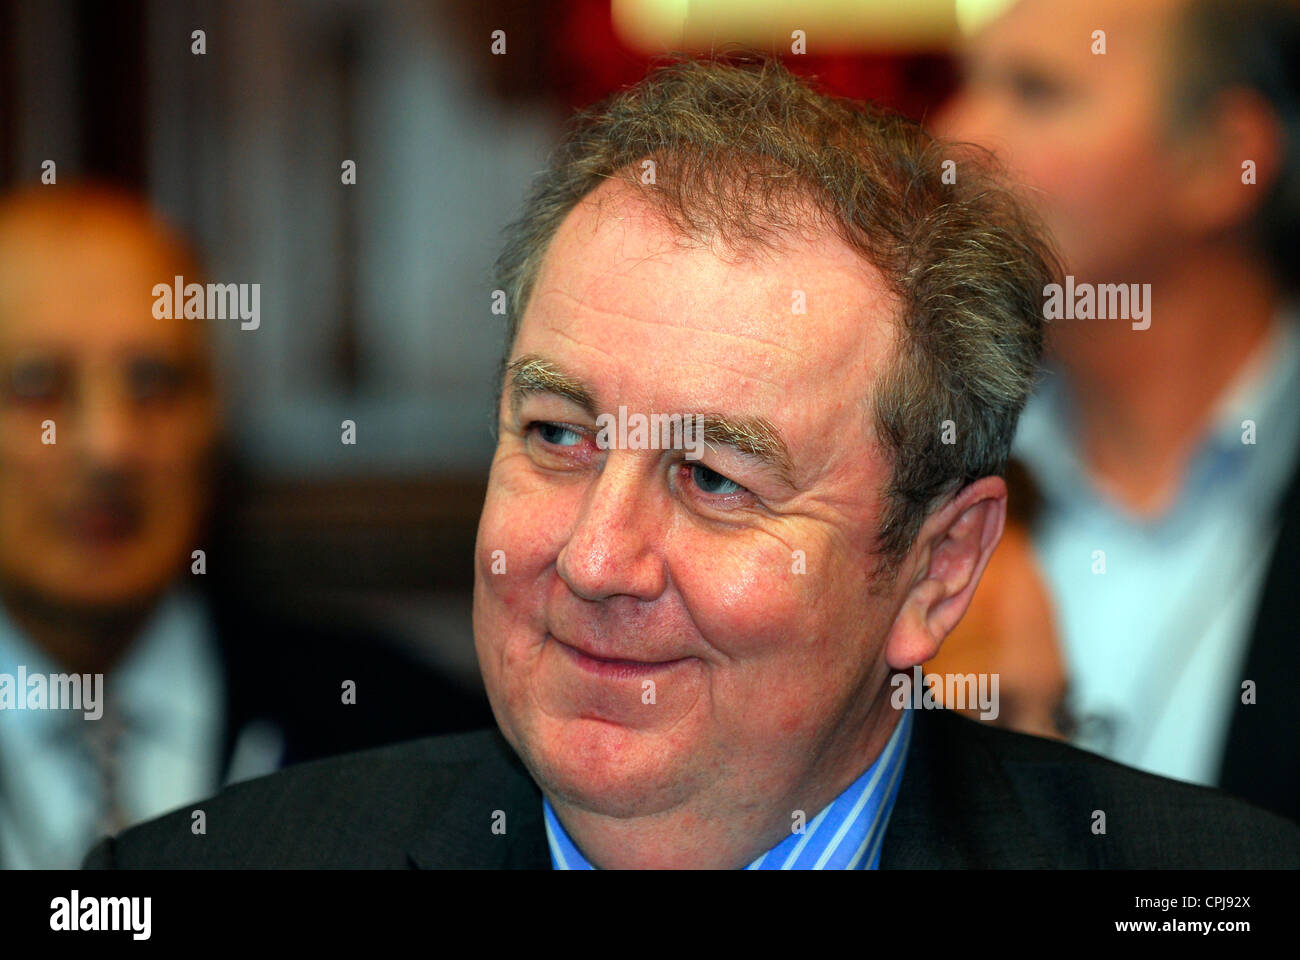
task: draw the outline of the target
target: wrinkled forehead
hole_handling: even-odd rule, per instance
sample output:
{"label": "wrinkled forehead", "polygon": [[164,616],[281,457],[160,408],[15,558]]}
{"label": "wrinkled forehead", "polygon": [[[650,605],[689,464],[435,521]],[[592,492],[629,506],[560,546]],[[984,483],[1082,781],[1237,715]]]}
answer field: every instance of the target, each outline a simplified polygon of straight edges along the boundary
{"label": "wrinkled forehead", "polygon": [[717,234],[686,236],[664,219],[655,205],[629,188],[610,181],[574,209],[557,232],[545,256],[512,353],[543,355],[585,379],[602,378],[610,401],[639,403],[655,409],[691,410],[692,406],[759,415],[795,429],[837,429],[839,420],[861,421],[875,381],[892,355],[897,337],[897,303],[882,273],[831,231],[810,229],[770,244],[734,243]]}
{"label": "wrinkled forehead", "polygon": [[[669,341],[729,341],[737,351],[762,344],[774,352],[833,362],[837,353],[861,358],[889,353],[896,335],[896,300],[882,272],[828,228],[810,204],[789,230],[754,217],[748,221],[762,225],[762,232],[717,230],[694,212],[687,214],[706,226],[699,230],[683,230],[680,218],[670,220],[654,194],[611,179],[583,199],[564,220],[547,250],[525,315],[541,313],[551,322],[595,312],[588,322],[604,320],[623,329],[646,347]],[[567,308],[553,301],[569,299]]]}

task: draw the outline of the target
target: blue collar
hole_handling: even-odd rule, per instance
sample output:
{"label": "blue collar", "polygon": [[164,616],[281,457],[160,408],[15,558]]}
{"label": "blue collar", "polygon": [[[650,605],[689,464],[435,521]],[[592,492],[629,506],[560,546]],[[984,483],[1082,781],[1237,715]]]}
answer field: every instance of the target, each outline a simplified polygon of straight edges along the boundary
{"label": "blue collar", "polygon": [[[1076,444],[1078,433],[1068,379],[1059,367],[1050,367],[1020,418],[1011,454],[1026,464],[1050,510],[1077,511],[1099,507],[1120,518],[1124,525],[1152,528],[1184,515],[1199,516],[1204,507],[1198,500],[1210,489],[1222,489],[1229,477],[1253,500],[1273,503],[1284,491],[1300,445],[1300,435],[1294,415],[1296,383],[1300,381],[1300,309],[1284,309],[1271,336],[1221,396],[1209,418],[1196,455],[1190,460],[1178,500],[1163,517],[1138,521],[1095,490]],[[1247,441],[1245,429],[1248,420],[1259,439]]]}
{"label": "blue collar", "polygon": [[[897,793],[910,742],[912,726],[911,710],[904,710],[889,740],[879,756],[865,772],[805,826],[802,832],[795,832],[748,865],[747,869],[878,869],[882,842]],[[594,869],[567,834],[547,799],[543,796],[544,820],[553,868],[560,870]]]}

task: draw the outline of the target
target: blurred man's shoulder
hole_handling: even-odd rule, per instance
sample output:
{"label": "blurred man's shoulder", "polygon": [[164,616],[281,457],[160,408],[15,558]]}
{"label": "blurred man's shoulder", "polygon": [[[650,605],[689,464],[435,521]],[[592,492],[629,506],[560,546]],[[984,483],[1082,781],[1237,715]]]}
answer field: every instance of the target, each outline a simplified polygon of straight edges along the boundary
{"label": "blurred man's shoulder", "polygon": [[229,700],[227,714],[229,743],[246,723],[269,720],[280,732],[284,742],[283,764],[291,764],[422,737],[475,730],[493,724],[493,716],[482,687],[467,684],[400,635],[338,611],[308,617],[302,610],[286,610],[246,600],[230,600],[226,591],[209,598]]}
{"label": "blurred man's shoulder", "polygon": [[216,795],[126,830],[116,838],[102,840],[87,857],[85,864],[89,868],[224,867],[408,867],[411,842],[437,825],[440,815],[467,785],[496,792],[504,806],[507,789],[526,775],[497,729],[493,728],[412,740],[293,765],[272,774],[229,786]]}

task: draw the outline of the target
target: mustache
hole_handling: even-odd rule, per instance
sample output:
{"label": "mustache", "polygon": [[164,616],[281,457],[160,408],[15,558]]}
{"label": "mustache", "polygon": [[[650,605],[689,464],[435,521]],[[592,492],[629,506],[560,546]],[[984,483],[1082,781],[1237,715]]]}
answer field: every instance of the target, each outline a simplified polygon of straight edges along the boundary
{"label": "mustache", "polygon": [[142,483],[123,472],[113,471],[97,471],[78,478],[56,501],[55,513],[65,522],[72,522],[89,510],[99,514],[114,515],[131,524],[137,523],[145,513],[146,499]]}
{"label": "mustache", "polygon": [[142,494],[142,482],[127,471],[97,469],[83,474],[76,479],[72,499],[79,501],[90,501],[110,505],[117,503],[128,505],[138,502]]}

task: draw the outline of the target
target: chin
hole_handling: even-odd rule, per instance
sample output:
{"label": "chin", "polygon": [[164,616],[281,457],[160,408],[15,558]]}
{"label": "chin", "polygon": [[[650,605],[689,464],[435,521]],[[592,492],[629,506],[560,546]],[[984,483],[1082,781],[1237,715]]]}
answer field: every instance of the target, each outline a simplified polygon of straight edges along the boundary
{"label": "chin", "polygon": [[692,776],[657,736],[599,720],[576,718],[560,721],[547,719],[544,732],[522,739],[517,748],[533,776],[547,792],[564,801],[594,813],[619,818],[643,815],[672,807],[690,793]]}
{"label": "chin", "polygon": [[93,576],[48,578],[42,582],[30,584],[29,592],[44,598],[49,605],[92,614],[99,612],[107,615],[136,611],[154,602],[172,584],[174,568],[158,569],[152,567],[147,569],[118,568],[109,576]]}
{"label": "chin", "polygon": [[115,589],[111,586],[101,592],[86,591],[70,597],[68,606],[92,610],[101,610],[107,614],[118,613],[129,613],[145,609],[158,600],[161,592],[155,587],[141,588]]}

